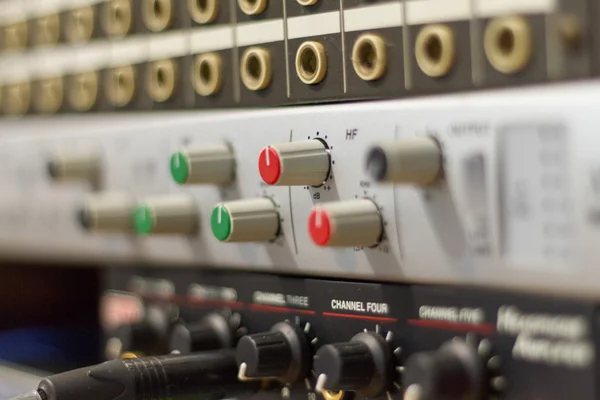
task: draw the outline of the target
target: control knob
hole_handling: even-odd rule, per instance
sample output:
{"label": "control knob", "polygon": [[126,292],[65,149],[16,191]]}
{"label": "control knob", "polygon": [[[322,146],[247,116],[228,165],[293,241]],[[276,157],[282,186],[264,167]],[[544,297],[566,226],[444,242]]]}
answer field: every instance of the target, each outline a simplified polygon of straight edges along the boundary
{"label": "control knob", "polygon": [[458,339],[447,342],[436,351],[417,353],[411,356],[407,361],[403,378],[405,389],[405,399],[410,400],[480,400],[486,398],[487,387],[486,383],[487,369],[483,358],[478,354],[477,349],[468,344],[463,340]]}
{"label": "control knob", "polygon": [[183,354],[187,354],[193,352],[231,348],[236,344],[238,331],[240,328],[240,315],[237,313],[224,313],[212,312],[196,322],[189,324],[179,323],[174,326],[171,331],[170,346],[171,351],[178,351]]}
{"label": "control knob", "polygon": [[156,306],[150,306],[146,308],[144,316],[141,320],[128,324],[118,326],[112,333],[111,337],[107,340],[105,348],[106,357],[110,359],[117,358],[126,352],[139,353],[146,355],[158,355],[165,354],[168,350],[167,345],[168,333],[171,323],[170,313],[166,309]]}
{"label": "control knob", "polygon": [[211,226],[214,236],[219,240],[225,242],[265,242],[273,240],[278,236],[280,228],[280,223],[279,214],[276,206],[270,198],[255,198],[219,203],[213,210],[211,216]]}
{"label": "control knob", "polygon": [[77,212],[77,219],[80,225],[86,230],[90,232],[98,232],[129,233],[133,231],[133,225],[131,217],[135,208],[136,203],[129,195],[114,193],[102,193],[90,197],[84,206]]}
{"label": "control knob", "polygon": [[366,160],[366,171],[374,181],[420,185],[424,186],[435,183],[442,175],[442,154],[439,144],[435,139],[428,137],[417,137],[406,139],[383,143],[369,149]]}
{"label": "control knob", "polygon": [[318,139],[284,143],[266,147],[260,152],[258,165],[260,174],[264,182],[270,185],[297,185],[302,186],[306,185],[315,186],[320,186],[326,180],[330,170],[330,157],[328,149],[325,143]]}
{"label": "control knob", "polygon": [[282,382],[289,383],[306,377],[310,367],[310,349],[308,339],[299,326],[286,321],[275,324],[269,332],[243,336],[237,346],[236,355],[239,366],[239,380],[244,380],[256,378],[266,378],[277,379]]}
{"label": "control knob", "polygon": [[344,246],[348,247],[361,246],[368,247],[377,245],[381,240],[383,233],[383,221],[377,205],[373,201],[366,199],[356,199],[347,201],[323,203],[314,207],[309,215],[308,224],[309,234],[314,243],[320,246],[340,247]]}
{"label": "control knob", "polygon": [[97,153],[93,152],[77,151],[71,152],[59,152],[54,154],[47,164],[47,171],[49,176],[54,180],[58,182],[77,181],[84,181],[96,185],[100,177],[102,165],[101,158]]}
{"label": "control knob", "polygon": [[379,397],[389,389],[393,375],[392,353],[389,346],[384,337],[375,332],[361,332],[353,337],[349,342],[331,344],[321,347],[316,354],[314,367],[317,377],[316,391],[355,391],[369,398]]}
{"label": "control knob", "polygon": [[190,236],[196,234],[198,229],[198,218],[199,218],[197,206],[193,198],[187,195],[172,195],[150,198],[139,204],[134,213],[134,228],[137,233],[142,236],[159,234],[168,235],[186,235]]}
{"label": "control knob", "polygon": [[172,154],[170,161],[170,169],[172,177],[177,184],[213,184],[224,185],[230,183],[234,180],[235,170],[235,161],[233,152],[230,146],[225,143],[217,143],[219,144],[208,145],[200,147],[185,147]]}

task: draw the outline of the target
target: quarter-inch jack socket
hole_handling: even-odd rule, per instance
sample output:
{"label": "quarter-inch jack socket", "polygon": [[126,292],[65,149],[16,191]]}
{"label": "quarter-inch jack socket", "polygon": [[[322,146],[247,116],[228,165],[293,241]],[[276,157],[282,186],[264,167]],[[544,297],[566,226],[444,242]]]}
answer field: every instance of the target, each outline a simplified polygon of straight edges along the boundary
{"label": "quarter-inch jack socket", "polygon": [[160,32],[166,30],[173,24],[174,16],[174,0],[143,0],[142,9],[142,15],[145,26],[150,30],[154,32]]}
{"label": "quarter-inch jack socket", "polygon": [[517,16],[511,16],[493,19],[489,22],[485,30],[484,37],[484,48],[487,59],[494,68],[500,72],[506,74],[514,74],[524,69],[532,58],[532,35],[530,26],[528,22],[525,18]]}
{"label": "quarter-inch jack socket", "polygon": [[133,25],[133,19],[132,0],[111,0],[104,5],[102,21],[105,32],[111,37],[120,38],[125,36],[131,32]]}
{"label": "quarter-inch jack socket", "polygon": [[353,67],[356,73],[362,80],[369,81],[374,81],[381,78],[385,74],[387,67],[387,54],[385,40],[377,34],[367,33],[358,37],[353,47],[352,54],[352,61]]}
{"label": "quarter-inch jack socket", "polygon": [[457,54],[454,34],[453,29],[446,25],[437,24],[435,25],[428,25],[421,29],[416,39],[415,48],[415,55],[417,63],[422,72],[431,77],[438,78],[447,75],[451,70],[454,65]]}
{"label": "quarter-inch jack socket", "polygon": [[219,11],[219,4],[220,0],[188,0],[188,10],[191,17],[196,23],[202,24],[206,24],[214,21],[218,15]]}
{"label": "quarter-inch jack socket", "polygon": [[133,66],[123,66],[114,68],[108,73],[108,79],[106,79],[105,88],[109,103],[115,107],[123,107],[129,105],[133,99],[136,88],[136,71]]}
{"label": "quarter-inch jack socket", "polygon": [[248,90],[255,91],[263,90],[268,87],[271,81],[272,73],[271,57],[269,52],[267,49],[260,47],[251,47],[244,52],[241,59],[241,65],[240,69],[241,79]]}
{"label": "quarter-inch jack socket", "polygon": [[327,54],[325,48],[321,43],[314,41],[308,41],[301,44],[296,53],[295,66],[298,78],[305,84],[312,85],[320,83],[326,76],[328,68]]}
{"label": "quarter-inch jack socket", "polygon": [[200,96],[211,96],[218,93],[222,84],[222,61],[221,56],[217,53],[207,53],[196,56],[196,57],[192,66],[191,76],[194,89]]}

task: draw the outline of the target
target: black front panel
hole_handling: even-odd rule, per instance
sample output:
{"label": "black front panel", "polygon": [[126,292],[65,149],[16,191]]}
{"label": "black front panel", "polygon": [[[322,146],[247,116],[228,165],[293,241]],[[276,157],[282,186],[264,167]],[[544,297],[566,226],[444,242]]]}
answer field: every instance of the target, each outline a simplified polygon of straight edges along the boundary
{"label": "black front panel", "polygon": [[[492,396],[514,400],[563,400],[575,395],[578,400],[595,399],[596,375],[595,366],[597,331],[596,303],[477,289],[351,282],[245,273],[170,269],[112,270],[108,282],[108,288],[135,293],[147,305],[169,303],[179,310],[178,317],[190,324],[213,311],[227,309],[240,314],[243,332],[251,334],[268,331],[274,324],[286,320],[305,328],[314,354],[324,345],[348,341],[364,330],[381,336],[387,343],[391,357],[387,392],[377,398],[402,399],[402,393],[410,386],[429,390],[432,383],[429,371],[415,369],[416,359],[438,360],[453,343],[460,343],[474,359],[465,364],[474,368],[480,399]],[[295,399],[313,398],[317,375],[313,370],[306,379],[286,385],[271,380],[267,392],[256,394],[256,398],[278,398],[290,396]],[[352,392],[346,392],[345,399],[366,397]]]}

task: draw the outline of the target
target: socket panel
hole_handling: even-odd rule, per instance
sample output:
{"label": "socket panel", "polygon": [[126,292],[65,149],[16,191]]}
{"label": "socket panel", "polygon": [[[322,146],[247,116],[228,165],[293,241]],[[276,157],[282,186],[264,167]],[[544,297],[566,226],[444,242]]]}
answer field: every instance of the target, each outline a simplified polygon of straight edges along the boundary
{"label": "socket panel", "polygon": [[[600,272],[594,266],[598,255],[600,194],[598,172],[600,84],[564,84],[537,88],[442,96],[438,98],[239,112],[157,115],[152,118],[131,115],[119,128],[116,120],[104,128],[101,123],[114,117],[97,115],[86,126],[84,118],[34,119],[27,123],[4,121],[0,127],[0,240],[0,250],[4,256],[124,264],[207,266],[282,273],[359,279],[483,285],[560,292],[597,297]],[[188,196],[198,210],[199,235],[192,236],[93,235],[84,231],[75,217],[93,190],[124,194],[140,200],[152,195]],[[364,170],[366,152],[374,143],[430,135],[440,143],[443,154],[444,180],[430,187],[375,183]],[[375,248],[318,248],[310,239],[307,227],[310,210],[321,203],[367,197],[375,201],[385,222],[384,240]],[[327,141],[331,158],[331,175],[323,186],[269,186],[262,181],[257,166],[259,153],[265,146],[316,139]],[[280,237],[270,243],[228,243],[217,240],[211,232],[210,217],[214,206],[223,201],[263,197],[272,198],[282,219]],[[235,182],[229,186],[177,185],[169,174],[169,156],[183,146],[201,146],[229,142],[237,162]],[[102,159],[102,180],[96,188],[83,184],[56,183],[47,175],[47,163],[56,151],[95,151]]]}
{"label": "socket panel", "polygon": [[[512,0],[499,2],[495,0],[321,0],[311,6],[301,6],[297,0],[268,0],[262,12],[246,16],[236,0],[216,0],[215,13],[198,12],[197,3],[180,0],[13,0],[4,3],[0,16],[0,28],[4,51],[0,59],[0,85],[4,100],[3,113],[10,115],[119,110],[159,110],[273,106],[377,98],[395,98],[593,77],[596,56],[594,42],[598,34],[587,21],[597,8],[592,0]],[[259,50],[268,55],[261,65],[252,62],[257,60],[243,56]],[[301,51],[307,43],[318,47],[320,51]],[[262,80],[262,85],[249,84],[247,79]]]}

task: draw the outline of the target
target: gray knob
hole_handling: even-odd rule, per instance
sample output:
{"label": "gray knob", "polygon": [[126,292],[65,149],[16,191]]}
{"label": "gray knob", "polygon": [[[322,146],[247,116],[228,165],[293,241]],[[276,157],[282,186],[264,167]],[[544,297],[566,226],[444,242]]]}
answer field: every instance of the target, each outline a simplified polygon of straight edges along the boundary
{"label": "gray knob", "polygon": [[93,184],[97,184],[101,173],[101,159],[98,153],[92,152],[59,152],[54,154],[47,164],[47,170],[50,177],[56,181],[86,181]]}
{"label": "gray knob", "polygon": [[133,224],[132,217],[136,204],[135,200],[130,196],[126,194],[110,193],[101,193],[90,197],[83,208],[79,210],[77,215],[80,225],[89,232],[126,233],[131,233],[133,230]]}
{"label": "gray knob", "polygon": [[320,246],[341,247],[368,247],[377,245],[381,240],[383,233],[383,223],[379,210],[375,203],[367,199],[356,199],[347,201],[324,203],[314,207],[310,214],[308,226],[310,236],[314,243]]}
{"label": "gray knob", "polygon": [[260,154],[258,163],[260,175],[264,182],[270,185],[300,185],[320,186],[326,180],[330,169],[330,158],[328,150],[325,144],[319,140],[308,140],[296,142],[284,143],[264,148]]}
{"label": "gray knob", "polygon": [[367,155],[366,168],[369,175],[376,181],[420,185],[429,185],[439,179],[442,174],[442,153],[437,141],[428,137],[416,137],[410,139],[406,139],[383,143],[370,149]]}
{"label": "gray knob", "polygon": [[171,174],[174,180],[179,184],[226,184],[230,183],[234,180],[235,170],[235,161],[233,152],[229,145],[225,143],[220,143],[206,146],[182,148],[171,156],[170,165]]}
{"label": "gray knob", "polygon": [[137,206],[134,213],[134,228],[137,234],[144,236],[149,235],[185,235],[190,236],[197,233],[199,216],[197,206],[193,198],[187,195],[172,195],[152,198],[147,199]]}
{"label": "gray knob", "polygon": [[276,206],[271,199],[265,198],[256,198],[220,203],[214,208],[211,215],[211,226],[213,233],[218,240],[226,242],[265,242],[270,241],[276,238],[280,229],[280,225],[279,214]]}

